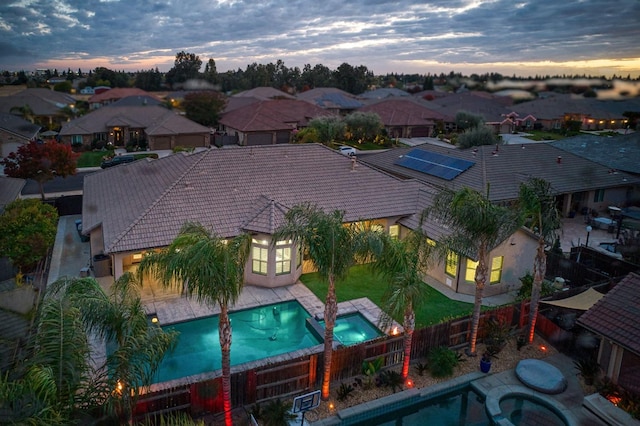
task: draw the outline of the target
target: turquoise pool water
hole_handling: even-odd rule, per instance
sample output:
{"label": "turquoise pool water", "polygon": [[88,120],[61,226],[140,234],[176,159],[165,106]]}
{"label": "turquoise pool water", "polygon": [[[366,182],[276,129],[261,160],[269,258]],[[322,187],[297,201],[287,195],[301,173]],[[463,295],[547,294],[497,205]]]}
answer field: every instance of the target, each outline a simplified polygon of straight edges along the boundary
{"label": "turquoise pool water", "polygon": [[508,396],[500,400],[500,407],[502,411],[502,415],[511,422],[515,426],[521,425],[536,424],[548,426],[566,426],[567,424],[563,417],[550,407],[548,407],[536,399],[532,399],[522,395],[515,395],[513,396]]}
{"label": "turquoise pool water", "polygon": [[[384,334],[361,314],[358,312],[354,313],[338,316],[334,327],[334,338],[344,345],[347,346],[356,344],[376,338]],[[319,321],[319,323],[324,329],[324,321]]]}
{"label": "turquoise pool water", "polygon": [[485,411],[482,399],[468,386],[459,390],[440,396],[420,401],[394,410],[383,414],[376,414],[374,418],[353,422],[349,420],[348,424],[359,426],[394,426],[398,425],[409,426],[446,426],[451,425],[480,426],[490,425],[490,421]]}
{"label": "turquoise pool water", "polygon": [[[230,313],[232,328],[231,365],[235,365],[266,358],[314,346],[322,343],[306,325],[306,321],[311,315],[296,301],[289,301]],[[165,356],[154,381],[158,383],[216,370],[221,368],[221,353],[218,332],[218,315],[164,326],[165,330],[176,330],[180,333],[175,351]]]}

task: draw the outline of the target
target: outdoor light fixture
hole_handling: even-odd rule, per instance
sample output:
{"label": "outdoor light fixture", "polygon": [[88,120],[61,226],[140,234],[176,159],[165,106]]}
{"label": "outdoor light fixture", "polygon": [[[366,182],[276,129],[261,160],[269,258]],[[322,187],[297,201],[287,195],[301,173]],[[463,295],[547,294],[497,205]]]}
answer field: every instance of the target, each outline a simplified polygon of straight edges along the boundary
{"label": "outdoor light fixture", "polygon": [[590,232],[591,232],[593,228],[589,225],[587,227],[586,225],[587,236],[586,240],[586,244],[584,245],[588,246],[589,242],[589,240]]}

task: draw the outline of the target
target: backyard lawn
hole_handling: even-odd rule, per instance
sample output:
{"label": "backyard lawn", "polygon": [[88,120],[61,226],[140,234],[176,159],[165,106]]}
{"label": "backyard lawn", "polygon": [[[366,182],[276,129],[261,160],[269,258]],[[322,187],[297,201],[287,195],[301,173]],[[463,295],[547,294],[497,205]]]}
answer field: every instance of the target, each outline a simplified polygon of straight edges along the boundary
{"label": "backyard lawn", "polygon": [[[382,309],[384,308],[383,300],[386,284],[379,276],[375,275],[367,265],[357,265],[352,268],[345,279],[336,283],[336,293],[338,302],[346,301],[363,297],[367,297]],[[473,304],[451,300],[436,290],[427,285],[423,304],[415,309],[416,313],[416,328],[432,325],[453,317],[458,317],[470,314],[473,308]],[[309,273],[301,276],[300,280],[318,297],[324,302],[326,298],[328,283],[322,282],[318,273]],[[402,323],[402,318],[394,318],[397,322]]]}
{"label": "backyard lawn", "polygon": [[[99,167],[101,164],[105,156],[113,156],[114,152],[112,151],[85,151],[87,152],[82,152],[80,156],[77,161],[77,168],[90,167]],[[138,159],[146,157],[150,157],[157,158],[157,154],[139,153],[141,154],[134,154],[134,158]]]}

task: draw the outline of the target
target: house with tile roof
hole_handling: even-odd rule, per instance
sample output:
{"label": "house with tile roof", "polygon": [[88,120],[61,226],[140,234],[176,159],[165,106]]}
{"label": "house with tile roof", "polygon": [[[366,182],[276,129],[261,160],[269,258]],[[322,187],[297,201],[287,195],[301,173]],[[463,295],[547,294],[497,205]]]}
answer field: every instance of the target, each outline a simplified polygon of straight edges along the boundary
{"label": "house with tile roof", "polygon": [[355,96],[338,88],[326,87],[321,87],[308,90],[298,94],[297,99],[309,102],[338,115],[346,115],[365,105]]}
{"label": "house with tile roof", "polygon": [[249,96],[249,100],[245,105],[236,107],[232,109],[227,108],[219,120],[219,131],[229,136],[235,137],[238,145],[249,146],[289,143],[293,132],[308,126],[309,121],[316,117],[330,114],[330,112],[308,102],[292,99],[283,99],[261,100],[254,103]]}
{"label": "house with tile roof", "polygon": [[[256,286],[273,287],[293,284],[309,266],[300,249],[290,241],[271,242],[271,235],[283,223],[286,212],[295,205],[306,203],[314,204],[326,211],[341,210],[347,223],[368,221],[401,238],[408,228],[418,226],[420,213],[432,200],[435,190],[414,179],[401,179],[347,157],[321,144],[278,145],[222,148],[187,154],[180,153],[155,160],[146,159],[90,174],[84,179],[83,218],[83,232],[90,235],[91,255],[107,255],[111,260],[113,274],[116,278],[139,262],[145,252],[169,245],[185,222],[199,222],[223,238],[230,238],[246,231],[252,235],[252,249],[245,273],[245,282]],[[522,256],[533,260],[536,244],[535,239],[524,230],[519,231],[492,251],[494,281],[486,290],[487,295],[502,293],[519,285],[518,277],[525,274],[530,262],[521,262]],[[474,294],[473,277],[469,278],[469,265],[461,263],[461,271],[455,279],[448,276],[444,264],[434,266],[431,276],[457,291]],[[435,241],[446,232],[435,223],[423,223],[426,231]]]}
{"label": "house with tile roof", "polygon": [[484,193],[489,187],[489,198],[494,202],[507,203],[518,198],[520,184],[532,177],[546,179],[555,191],[561,213],[566,216],[586,208],[603,213],[607,212],[608,206],[623,206],[639,194],[640,177],[623,172],[613,171],[608,167],[545,143],[517,145],[480,146],[464,150],[446,146],[427,144],[412,148],[399,148],[371,155],[360,156],[360,160],[394,175],[409,179],[416,179],[438,188],[458,189],[468,187]]}
{"label": "house with tile roof", "polygon": [[555,94],[550,96],[517,104],[512,107],[513,111],[522,116],[530,115],[536,118],[537,127],[548,130],[562,129],[567,121],[580,121],[582,130],[596,130],[625,128],[629,120],[613,107],[613,103],[601,101],[595,98],[578,98],[571,95]]}
{"label": "house with tile roof", "polygon": [[12,152],[17,152],[18,148],[32,140],[36,139],[41,128],[39,124],[34,124],[13,114],[5,113],[0,113],[0,158],[8,156]]}
{"label": "house with tile roof", "polygon": [[67,120],[67,116],[62,112],[65,107],[74,108],[76,100],[71,95],[43,88],[28,88],[8,96],[0,97],[0,112],[6,113],[10,113],[13,108],[29,107],[33,113],[35,121],[42,126],[52,129],[58,128],[61,124]]}
{"label": "house with tile roof", "polygon": [[610,380],[635,393],[640,393],[640,275],[631,272],[617,284],[593,306],[577,319],[578,324],[600,337],[600,346],[598,356],[598,361],[605,374]]}
{"label": "house with tile roof", "polygon": [[[123,147],[132,141],[146,140],[150,150],[163,150],[172,149],[177,146],[188,147],[209,147],[211,130],[178,114],[162,106],[147,103],[136,96],[134,100],[134,105],[130,105],[125,99],[93,111],[88,114],[65,123],[59,133],[60,140],[75,146],[91,146],[96,141],[112,144],[117,147]],[[120,106],[120,101],[125,106]]]}
{"label": "house with tile roof", "polygon": [[393,97],[385,98],[362,107],[357,110],[361,112],[372,112],[377,114],[380,118],[390,138],[428,137],[435,135],[436,129],[436,123],[441,122],[443,127],[455,120],[451,117],[429,108],[412,97]]}
{"label": "house with tile roof", "polygon": [[161,102],[163,101],[150,93],[141,89],[135,88],[111,88],[108,90],[102,91],[93,95],[88,99],[90,110],[95,110],[124,98],[132,96],[143,96],[156,98]]}

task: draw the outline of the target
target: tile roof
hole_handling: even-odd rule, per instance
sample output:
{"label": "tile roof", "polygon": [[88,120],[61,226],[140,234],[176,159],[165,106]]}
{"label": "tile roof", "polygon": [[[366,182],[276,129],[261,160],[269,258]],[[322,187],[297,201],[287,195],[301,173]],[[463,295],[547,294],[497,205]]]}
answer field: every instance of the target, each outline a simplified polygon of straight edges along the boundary
{"label": "tile roof", "polygon": [[22,190],[26,183],[26,180],[22,179],[14,178],[9,177],[0,175],[0,213],[3,211],[5,206],[10,203],[16,200],[20,195]]}
{"label": "tile roof", "polygon": [[411,95],[407,92],[403,90],[395,88],[381,88],[365,92],[357,96],[360,98],[367,99],[381,99],[391,97],[410,97]]}
{"label": "tile roof", "polygon": [[[494,201],[514,200],[518,197],[520,183],[531,177],[538,177],[547,180],[558,194],[586,191],[596,188],[611,188],[640,183],[640,178],[623,172],[610,173],[610,168],[557,148],[547,143],[536,143],[520,145],[500,145],[497,152],[495,146],[482,146],[465,150],[449,147],[427,144],[414,148],[398,148],[372,155],[362,156],[359,160],[398,176],[417,179],[438,187],[446,187],[456,190],[463,187],[468,187],[484,193],[490,184],[490,199]],[[473,166],[450,181],[416,171],[394,164],[400,157],[413,149],[422,149],[473,162]],[[557,163],[560,156],[561,162]]]}
{"label": "tile roof", "polygon": [[329,109],[356,109],[362,107],[363,103],[358,100],[354,95],[337,88],[315,88],[301,93],[297,95],[298,99],[310,102],[322,108]]}
{"label": "tile roof", "polygon": [[612,137],[608,136],[599,136],[587,134],[577,136],[556,141],[549,143],[553,146],[572,153],[616,170],[637,174],[640,174],[640,132],[634,132],[634,133]]}
{"label": "tile roof", "polygon": [[107,101],[111,101],[128,97],[133,96],[145,96],[154,97],[156,96],[141,89],[135,88],[113,88],[91,96],[88,101],[90,103],[101,103]]}
{"label": "tile roof", "polygon": [[368,105],[361,108],[357,111],[364,112],[374,112],[378,114],[385,126],[423,126],[429,124],[433,124],[434,120],[446,120],[449,118],[439,112],[430,109],[411,97],[404,98],[391,97]]}
{"label": "tile roof", "polygon": [[305,101],[285,99],[275,99],[273,100],[264,100],[252,103],[229,111],[223,114],[219,121],[219,123],[230,128],[245,132],[273,131],[284,130],[291,130],[302,127],[306,127],[311,119],[329,114],[326,110]]}
{"label": "tile roof", "polygon": [[179,133],[209,133],[209,128],[194,122],[166,108],[157,105],[135,106],[124,106],[118,107],[110,104],[110,106],[97,109],[81,117],[65,123],[60,131],[60,136],[90,134],[106,132],[108,127],[115,126],[126,126],[147,129],[149,134],[162,135],[167,135]]}
{"label": "tile roof", "polygon": [[11,108],[16,107],[21,107],[28,105],[36,116],[51,116],[61,114],[61,109],[69,105],[75,104],[75,100],[71,95],[42,88],[27,88],[13,95],[0,97],[0,112],[10,112]]}
{"label": "tile roof", "polygon": [[512,110],[522,115],[530,114],[539,119],[545,119],[550,120],[563,118],[565,114],[582,114],[601,119],[623,119],[622,113],[613,108],[615,104],[601,101],[595,98],[576,98],[569,95],[554,94],[553,96],[542,98],[520,103],[512,107]]}
{"label": "tile roof", "polygon": [[0,113],[0,129],[18,136],[26,141],[33,139],[37,136],[41,126],[37,124],[34,124],[16,115],[8,113]]}
{"label": "tile roof", "polygon": [[295,99],[295,97],[283,91],[270,87],[258,87],[235,94],[231,97],[251,97],[256,98],[261,100],[278,99]]}
{"label": "tile roof", "polygon": [[578,324],[603,337],[614,342],[637,355],[640,355],[640,275],[631,273],[624,278],[599,301],[592,307],[579,317]]}
{"label": "tile roof", "polygon": [[88,230],[103,224],[105,252],[122,252],[165,246],[172,240],[186,221],[198,221],[223,237],[233,236],[243,231],[270,232],[280,224],[287,209],[304,202],[312,203],[328,211],[337,209],[345,211],[345,221],[404,216],[415,214],[420,183],[416,181],[404,181],[360,163],[353,167],[350,159],[329,148],[317,144],[293,145],[278,145],[213,149],[189,155],[170,156],[153,161],[139,161],[88,175],[84,184],[83,218]]}
{"label": "tile roof", "polygon": [[490,123],[499,123],[505,120],[507,115],[513,111],[511,98],[502,96],[498,96],[483,92],[463,92],[461,93],[453,93],[435,98],[430,101],[422,100],[428,107],[441,113],[447,116],[455,118],[456,114],[461,111],[465,111],[483,117],[485,122]]}

